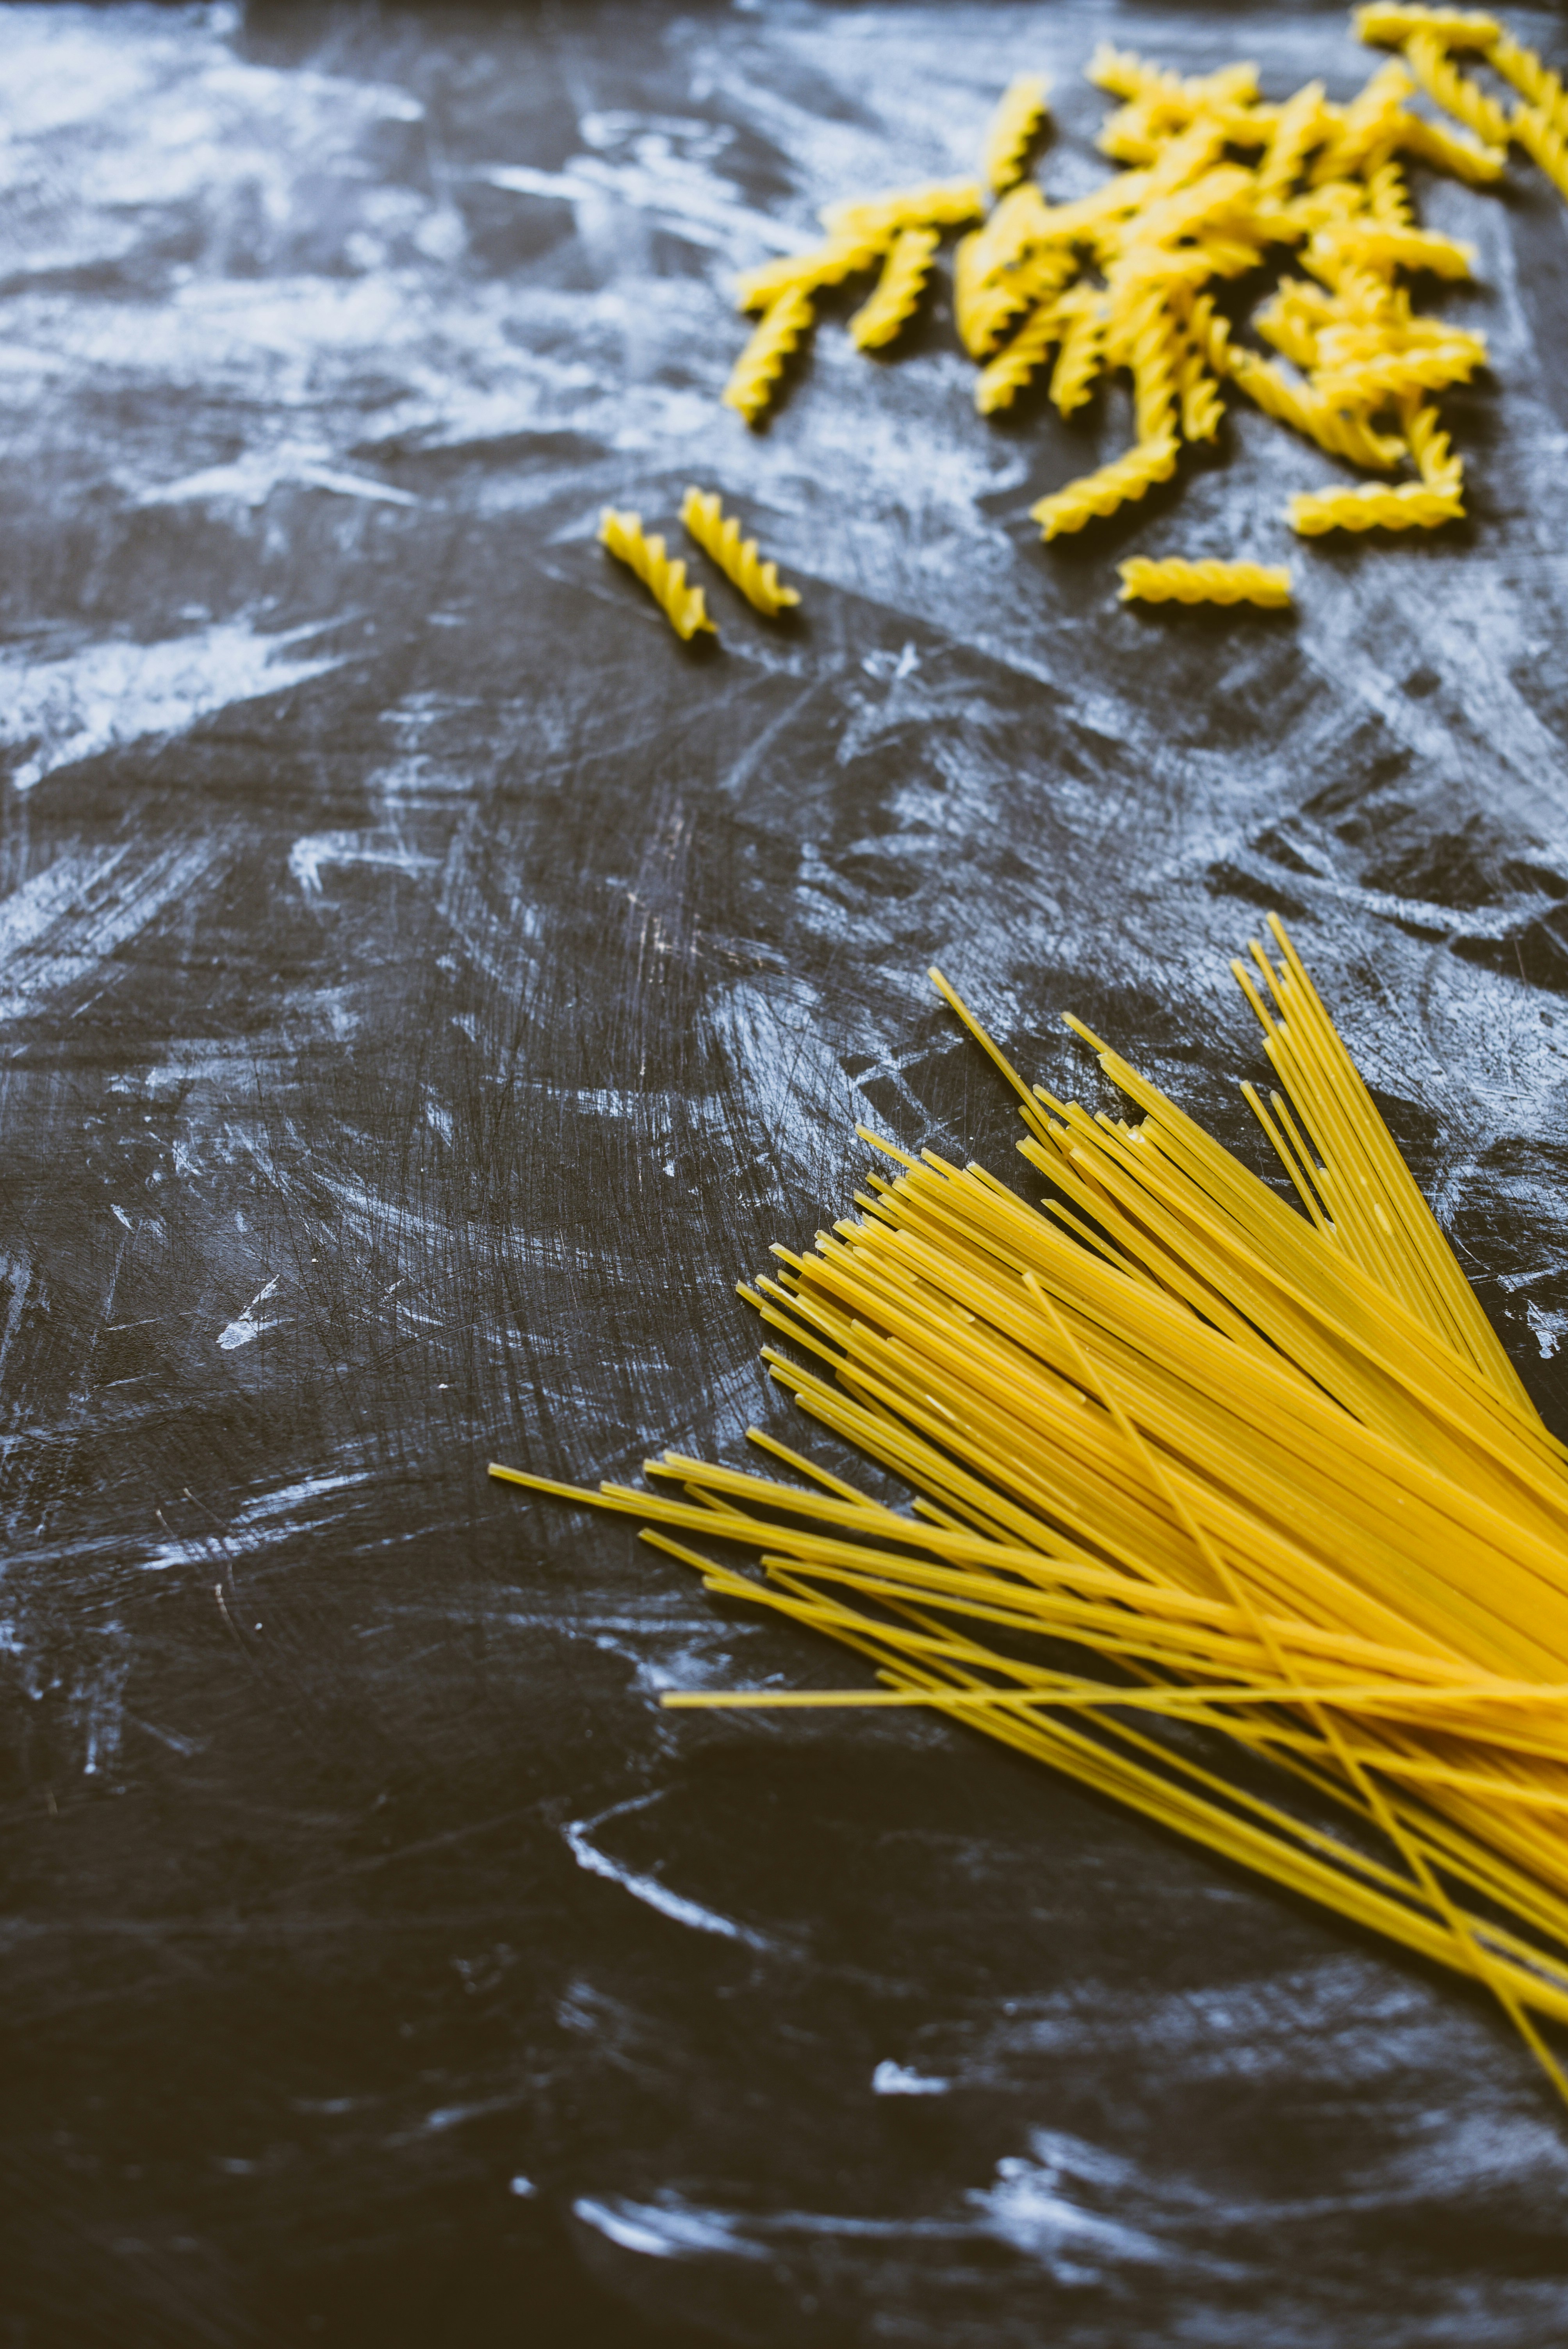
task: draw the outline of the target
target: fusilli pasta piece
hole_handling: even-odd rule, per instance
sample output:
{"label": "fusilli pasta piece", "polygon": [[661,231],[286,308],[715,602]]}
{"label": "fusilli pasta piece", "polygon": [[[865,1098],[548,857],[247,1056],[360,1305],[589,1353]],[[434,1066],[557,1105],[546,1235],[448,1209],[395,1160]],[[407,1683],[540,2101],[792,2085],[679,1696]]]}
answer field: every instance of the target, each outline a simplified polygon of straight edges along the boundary
{"label": "fusilli pasta piece", "polygon": [[782,294],[769,305],[735,364],[721,399],[738,412],[748,425],[754,424],[769,404],[787,359],[812,323],[814,313],[810,297],[799,290]]}
{"label": "fusilli pasta piece", "polygon": [[686,642],[700,632],[717,634],[707,614],[703,589],[686,585],[685,562],[668,559],[663,536],[645,536],[639,514],[607,507],[602,512],[598,538],[613,555],[631,568],[652,594],[677,635]]}
{"label": "fusilli pasta piece", "polygon": [[1105,360],[1106,325],[1102,300],[1088,302],[1075,311],[1066,329],[1049,387],[1049,398],[1065,419],[1088,402]]}
{"label": "fusilli pasta piece", "polygon": [[874,197],[825,206],[818,216],[831,237],[889,239],[907,228],[962,226],[982,216],[985,209],[985,192],[977,180],[969,179],[921,184]]}
{"label": "fusilli pasta piece", "polygon": [[1188,605],[1212,603],[1231,605],[1243,602],[1268,608],[1288,607],[1291,598],[1291,575],[1287,566],[1266,566],[1255,563],[1133,557],[1119,565],[1119,600],[1177,601]]}
{"label": "fusilli pasta piece", "polygon": [[1321,81],[1313,81],[1295,93],[1280,110],[1273,135],[1258,167],[1257,178],[1260,199],[1267,202],[1287,196],[1305,168],[1307,155],[1329,133],[1330,119],[1326,111],[1325,90]]}
{"label": "fusilli pasta piece", "polygon": [[1360,532],[1375,527],[1390,529],[1433,528],[1463,515],[1462,502],[1457,492],[1436,491],[1418,481],[1392,486],[1377,483],[1299,494],[1291,500],[1288,513],[1291,527],[1302,535],[1318,535],[1338,529]]}
{"label": "fusilli pasta piece", "polygon": [[1565,93],[1561,77],[1547,68],[1537,54],[1517,43],[1504,30],[1487,51],[1487,62],[1531,105],[1562,126],[1561,119]]}
{"label": "fusilli pasta piece", "polygon": [[982,359],[991,351],[1011,323],[1027,305],[1028,297],[1016,280],[995,272],[983,230],[961,238],[953,256],[954,319],[963,346],[971,356]]}
{"label": "fusilli pasta piece", "polygon": [[1407,228],[1414,225],[1414,218],[1408,188],[1400,164],[1391,158],[1367,174],[1367,208],[1372,218],[1386,226]]}
{"label": "fusilli pasta piece", "polygon": [[[1412,114],[1404,114],[1397,126],[1397,143],[1401,151],[1430,164],[1473,186],[1493,185],[1503,174],[1508,158],[1505,148],[1480,148],[1440,125]],[[1518,136],[1516,115],[1514,136]]]}
{"label": "fusilli pasta piece", "polygon": [[1457,498],[1463,486],[1463,460],[1451,450],[1449,436],[1440,429],[1435,407],[1408,402],[1404,420],[1410,450],[1423,483],[1431,490]]}
{"label": "fusilli pasta piece", "polygon": [[1021,178],[1025,159],[1030,143],[1046,119],[1048,81],[1040,76],[1019,76],[1013,80],[1000,100],[986,131],[982,152],[982,174],[992,190],[999,193]]}
{"label": "fusilli pasta piece", "polygon": [[1207,441],[1214,439],[1224,412],[1218,385],[1206,367],[1202,352],[1191,347],[1182,357],[1178,373],[1182,435],[1191,441]]}
{"label": "fusilli pasta piece", "polygon": [[1319,371],[1314,387],[1331,406],[1370,412],[1392,400],[1414,392],[1440,389],[1452,383],[1469,381],[1477,363],[1473,348],[1467,344],[1452,343],[1404,351],[1391,351],[1345,368]]}
{"label": "fusilli pasta piece", "polygon": [[1359,39],[1370,45],[1400,47],[1413,35],[1428,34],[1439,39],[1446,48],[1486,51],[1503,32],[1497,19],[1480,12],[1418,5],[1380,5],[1374,3],[1355,9],[1353,22]]}
{"label": "fusilli pasta piece", "polygon": [[1010,405],[1064,334],[1066,323],[1061,304],[1049,302],[1037,305],[1026,318],[1009,342],[982,369],[975,382],[975,402],[977,412],[987,415]]}
{"label": "fusilli pasta piece", "polygon": [[1120,458],[1037,502],[1030,510],[1046,541],[1083,529],[1091,519],[1107,517],[1127,502],[1141,499],[1154,483],[1170,479],[1175,469],[1179,446],[1172,436],[1137,445]]}
{"label": "fusilli pasta piece", "polygon": [[1177,367],[1181,353],[1172,319],[1157,295],[1144,302],[1129,336],[1126,356],[1133,378],[1136,438],[1141,444],[1174,436],[1178,416]]}
{"label": "fusilli pasta piece", "polygon": [[1490,145],[1507,146],[1510,123],[1502,107],[1475,82],[1455,67],[1442,41],[1429,29],[1414,33],[1404,46],[1404,56],[1418,83],[1434,101]]}
{"label": "fusilli pasta piece", "polygon": [[1402,438],[1377,435],[1364,419],[1337,414],[1315,389],[1292,384],[1279,370],[1243,347],[1232,347],[1229,357],[1229,375],[1265,412],[1290,425],[1330,452],[1371,468],[1387,469],[1397,463],[1406,449]]}
{"label": "fusilli pasta piece", "polygon": [[744,312],[768,308],[785,294],[795,292],[805,294],[840,284],[849,276],[877,264],[884,249],[886,239],[842,237],[799,254],[780,256],[740,275],[736,281],[737,306]]}
{"label": "fusilli pasta piece", "polygon": [[1568,199],[1568,135],[1539,109],[1523,105],[1515,109],[1511,134],[1564,196]]}
{"label": "fusilli pasta piece", "polygon": [[1310,176],[1315,186],[1331,179],[1346,179],[1359,170],[1368,157],[1394,135],[1407,98],[1415,88],[1410,75],[1401,62],[1393,58],[1376,71],[1357,97],[1346,109],[1334,137],[1319,155]]}
{"label": "fusilli pasta piece", "polygon": [[687,487],[681,509],[681,519],[693,538],[755,607],[769,616],[799,603],[799,592],[780,584],[775,562],[761,560],[756,538],[742,540],[738,518],[723,516],[719,494]]}
{"label": "fusilli pasta piece", "polygon": [[1347,222],[1318,231],[1307,247],[1305,258],[1315,273],[1328,277],[1349,263],[1384,273],[1398,268],[1429,272],[1450,280],[1467,279],[1476,249],[1467,243],[1427,231],[1391,226],[1366,219]]}
{"label": "fusilli pasta piece", "polygon": [[899,233],[891,246],[876,287],[849,321],[849,334],[858,349],[882,348],[893,340],[917,307],[938,245],[940,233],[934,228],[905,228]]}

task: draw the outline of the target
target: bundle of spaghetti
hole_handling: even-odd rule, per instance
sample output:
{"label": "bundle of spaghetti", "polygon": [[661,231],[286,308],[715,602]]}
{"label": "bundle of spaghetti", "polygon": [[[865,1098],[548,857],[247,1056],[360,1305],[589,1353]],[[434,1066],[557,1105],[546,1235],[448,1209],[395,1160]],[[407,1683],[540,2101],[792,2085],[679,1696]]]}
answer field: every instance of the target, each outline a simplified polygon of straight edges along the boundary
{"label": "bundle of spaghetti", "polygon": [[1031,517],[1040,523],[1043,540],[1081,530],[1091,519],[1107,517],[1127,503],[1142,498],[1152,485],[1170,479],[1176,468],[1178,442],[1170,433],[1137,444],[1119,458],[1038,501],[1030,510]]}
{"label": "bundle of spaghetti", "polygon": [[1068,321],[1049,387],[1049,398],[1065,419],[1087,402],[1104,363],[1107,323],[1103,299],[1085,298],[1075,305]]}
{"label": "bundle of spaghetti", "polygon": [[[645,1464],[656,1491],[609,1484],[594,1493],[500,1467],[504,1480],[643,1519],[646,1539],[727,1599],[754,1600],[869,1659],[879,1687],[674,1692],[670,1706],[914,1705],[934,1708],[1490,1989],[1567,2095],[1535,2019],[1568,2014],[1568,1457],[1533,1412],[1280,924],[1236,969],[1283,1092],[1244,1092],[1302,1205],[1295,1209],[1078,1022],[1070,1020],[1136,1121],[1093,1114],[1024,1081],[936,972],[934,982],[1018,1094],[1025,1161],[1049,1185],[1041,1211],[985,1171],[865,1138],[891,1163],[809,1255],[776,1248],[780,1272],[740,1290],[786,1343],[763,1357],[805,1413],[915,1493],[913,1513],[873,1498],[768,1433],[748,1432],[790,1482],[667,1454]],[[692,1537],[758,1557],[760,1574],[717,1561]]]}
{"label": "bundle of spaghetti", "polygon": [[681,509],[681,521],[700,547],[756,608],[769,616],[799,603],[799,592],[780,583],[775,562],[761,560],[756,538],[743,540],[738,517],[724,517],[719,494],[687,487]]}
{"label": "bundle of spaghetti", "polygon": [[848,322],[851,340],[861,350],[883,347],[896,337],[917,307],[932,267],[939,240],[936,229],[911,227],[901,230],[892,243],[875,289]]}
{"label": "bundle of spaghetti", "polygon": [[648,588],[677,635],[686,642],[700,632],[717,633],[707,614],[703,589],[686,585],[685,562],[668,559],[663,536],[645,536],[637,512],[604,508],[597,537],[612,554],[627,565]]}
{"label": "bundle of spaghetti", "polygon": [[1119,601],[1140,600],[1161,603],[1173,600],[1187,605],[1204,603],[1230,605],[1243,602],[1274,609],[1287,606],[1292,597],[1289,567],[1264,565],[1248,562],[1192,561],[1178,558],[1157,560],[1134,556],[1118,566],[1121,583]]}
{"label": "bundle of spaghetti", "polygon": [[977,180],[963,179],[947,181],[930,182],[823,207],[818,216],[832,239],[879,239],[885,243],[905,229],[962,226],[985,214],[985,192]]}
{"label": "bundle of spaghetti", "polygon": [[1048,82],[1042,77],[1026,75],[1015,78],[1004,93],[985,133],[982,153],[982,172],[988,186],[998,194],[1020,179],[1029,147],[1047,119]]}
{"label": "bundle of spaghetti", "polygon": [[1068,330],[1068,323],[1078,313],[1065,301],[1041,303],[1028,314],[1009,342],[988,362],[975,380],[975,403],[978,412],[986,415],[1011,405]]}
{"label": "bundle of spaghetti", "polygon": [[1289,525],[1299,534],[1316,536],[1336,530],[1433,528],[1463,516],[1462,500],[1456,489],[1435,489],[1419,481],[1392,485],[1374,483],[1296,494],[1289,503]]}
{"label": "bundle of spaghetti", "polygon": [[814,320],[811,297],[797,288],[778,296],[765,311],[759,324],[737,359],[721,397],[748,425],[754,423],[769,406],[787,360]]}
{"label": "bundle of spaghetti", "polygon": [[1502,107],[1453,64],[1447,45],[1429,28],[1414,32],[1404,44],[1403,55],[1417,82],[1434,101],[1491,146],[1507,146],[1510,120]]}
{"label": "bundle of spaghetti", "polygon": [[843,283],[845,279],[874,265],[880,259],[888,240],[875,237],[840,237],[799,254],[784,255],[748,272],[736,280],[737,306],[744,313],[767,308],[783,295],[792,292],[806,295]]}

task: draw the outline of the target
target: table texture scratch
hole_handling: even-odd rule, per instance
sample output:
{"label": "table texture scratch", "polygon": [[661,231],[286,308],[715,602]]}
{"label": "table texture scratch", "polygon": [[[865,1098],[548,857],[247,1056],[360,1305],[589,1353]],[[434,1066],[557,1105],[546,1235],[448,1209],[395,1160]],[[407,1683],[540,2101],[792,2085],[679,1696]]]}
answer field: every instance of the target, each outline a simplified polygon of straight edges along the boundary
{"label": "table texture scratch", "polygon": [[[525,1501],[486,1482],[490,1456],[567,1478],[624,1474],[665,1443],[738,1459],[749,1420],[797,1434],[731,1283],[844,1210],[864,1159],[854,1124],[1007,1169],[1016,1121],[923,978],[937,959],[1032,1075],[1098,1102],[1097,1079],[1057,1017],[1073,1009],[1261,1168],[1236,1084],[1261,1059],[1225,966],[1267,908],[1282,910],[1516,1363],[1560,1433],[1568,1322],[1568,212],[1522,160],[1500,196],[1415,174],[1425,220],[1477,244],[1476,281],[1435,305],[1489,336],[1492,369],[1447,398],[1470,519],[1421,544],[1290,541],[1286,500],[1340,476],[1321,453],[1243,405],[1177,481],[1080,541],[1042,549],[1028,507],[1131,438],[1124,388],[1064,425],[1036,392],[982,419],[943,290],[885,357],[853,351],[845,291],[758,433],[718,404],[740,342],[733,274],[809,241],[823,202],[974,167],[989,109],[1015,73],[1054,77],[1046,185],[1068,197],[1103,175],[1087,58],[1106,36],[1191,73],[1253,57],[1271,97],[1318,74],[1342,100],[1375,65],[1336,9],[1064,5],[420,8],[0,6],[0,2158],[5,2349],[745,2344],[773,2349],[1555,2348],[1568,2333],[1568,2130],[1524,2052],[1482,1999],[934,1720],[662,1715],[662,1689],[857,1678],[825,1643],[721,1606],[623,1526]],[[803,597],[774,623],[705,572],[718,645],[685,647],[595,533],[609,503],[670,538],[687,484],[718,490]],[[1294,564],[1291,613],[1120,605],[1115,564],[1131,554]],[[1525,9],[1508,20],[1562,67],[1563,20]]]}

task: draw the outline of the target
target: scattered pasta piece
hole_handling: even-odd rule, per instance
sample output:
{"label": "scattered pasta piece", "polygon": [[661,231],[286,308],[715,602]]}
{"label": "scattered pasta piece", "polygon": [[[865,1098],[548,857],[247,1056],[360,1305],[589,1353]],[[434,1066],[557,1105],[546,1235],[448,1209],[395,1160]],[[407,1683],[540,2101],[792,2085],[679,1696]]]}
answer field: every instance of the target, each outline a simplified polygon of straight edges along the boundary
{"label": "scattered pasta piece", "polygon": [[1299,534],[1313,536],[1340,530],[1434,528],[1462,516],[1463,507],[1458,492],[1430,489],[1423,482],[1407,482],[1395,486],[1377,483],[1298,494],[1289,502],[1290,526]]}
{"label": "scattered pasta piece", "polygon": [[1012,186],[1021,176],[1028,147],[1046,119],[1048,82],[1039,76],[1021,76],[1015,78],[1002,97],[985,137],[982,157],[982,173],[990,189],[998,193]]}
{"label": "scattered pasta piece", "polygon": [[934,228],[909,228],[900,231],[891,246],[876,287],[848,322],[851,339],[862,350],[883,347],[896,337],[916,309],[931,270],[939,240]]}
{"label": "scattered pasta piece", "polygon": [[1424,30],[1412,35],[1404,47],[1404,56],[1416,80],[1433,100],[1491,146],[1507,146],[1510,121],[1501,105],[1452,64],[1446,44],[1432,31]]}
{"label": "scattered pasta piece", "polygon": [[1480,12],[1416,5],[1377,5],[1358,6],[1353,13],[1353,24],[1360,40],[1377,46],[1402,46],[1413,36],[1431,36],[1446,48],[1485,52],[1498,40],[1503,29],[1496,19]]}
{"label": "scattered pasta piece", "polygon": [[1173,436],[1137,444],[1120,458],[1037,502],[1030,510],[1031,517],[1040,523],[1043,540],[1081,530],[1091,519],[1107,517],[1127,502],[1141,499],[1154,483],[1170,479],[1176,467],[1177,443]]}
{"label": "scattered pasta piece", "polygon": [[756,608],[770,616],[800,602],[799,592],[779,583],[776,564],[760,560],[756,538],[742,540],[740,523],[735,516],[724,517],[719,494],[687,487],[681,509],[681,521],[700,547]]}
{"label": "scattered pasta piece", "polygon": [[874,237],[888,240],[905,229],[964,225],[985,214],[985,192],[978,180],[961,180],[924,184],[823,208],[819,217],[831,237],[851,239]]}
{"label": "scattered pasta piece", "polygon": [[627,565],[648,588],[676,632],[686,642],[700,632],[717,634],[707,614],[703,589],[686,585],[685,562],[668,559],[663,536],[645,536],[639,514],[607,507],[603,512],[598,537],[613,555]]}
{"label": "scattered pasta piece", "polygon": [[736,281],[737,306],[744,312],[765,310],[787,293],[807,295],[841,283],[847,278],[878,264],[886,240],[873,237],[840,237],[799,254],[781,256],[745,274]]}
{"label": "scattered pasta piece", "polygon": [[780,294],[766,309],[760,322],[737,360],[722,397],[725,404],[736,409],[748,425],[754,424],[770,403],[787,358],[814,321],[811,297],[798,289]]}
{"label": "scattered pasta piece", "polygon": [[1243,562],[1191,561],[1177,558],[1160,560],[1134,557],[1119,564],[1119,600],[1177,601],[1188,605],[1212,603],[1229,605],[1243,602],[1271,608],[1287,607],[1291,599],[1291,578],[1289,569]]}
{"label": "scattered pasta piece", "polygon": [[987,415],[1010,405],[1067,330],[1062,305],[1043,304],[1029,315],[1009,342],[991,359],[976,378],[975,400],[977,412]]}
{"label": "scattered pasta piece", "polygon": [[1522,106],[1515,109],[1512,129],[1514,137],[1564,197],[1568,199],[1568,130],[1535,107]]}
{"label": "scattered pasta piece", "polygon": [[1091,297],[1079,302],[1071,311],[1049,388],[1049,398],[1065,419],[1087,403],[1104,362],[1107,330],[1103,305]]}

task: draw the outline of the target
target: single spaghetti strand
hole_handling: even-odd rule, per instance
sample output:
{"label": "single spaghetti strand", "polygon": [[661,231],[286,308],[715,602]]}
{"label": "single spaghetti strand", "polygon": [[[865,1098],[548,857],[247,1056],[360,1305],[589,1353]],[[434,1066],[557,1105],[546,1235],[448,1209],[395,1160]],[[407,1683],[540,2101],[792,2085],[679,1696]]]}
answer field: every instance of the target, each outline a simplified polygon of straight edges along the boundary
{"label": "single spaghetti strand", "polygon": [[654,595],[676,633],[686,642],[700,632],[717,634],[707,614],[703,589],[686,585],[685,562],[669,560],[662,536],[645,536],[639,514],[607,507],[603,511],[598,536],[612,554],[630,567]]}
{"label": "single spaghetti strand", "polygon": [[719,494],[687,487],[681,509],[681,520],[694,539],[757,609],[770,616],[800,602],[799,592],[779,583],[776,563],[761,561],[756,538],[743,540],[738,517],[724,517]]}

